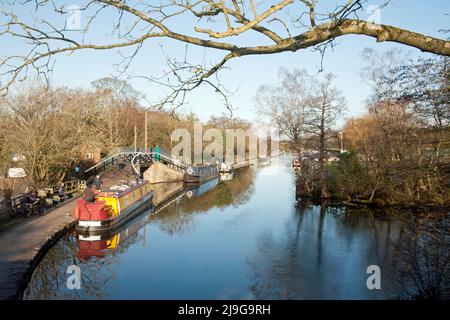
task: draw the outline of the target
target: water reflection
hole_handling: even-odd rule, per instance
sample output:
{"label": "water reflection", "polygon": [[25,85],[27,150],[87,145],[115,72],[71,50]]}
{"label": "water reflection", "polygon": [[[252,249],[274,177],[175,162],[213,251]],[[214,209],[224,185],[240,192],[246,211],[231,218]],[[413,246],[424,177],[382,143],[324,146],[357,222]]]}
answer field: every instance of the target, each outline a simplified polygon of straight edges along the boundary
{"label": "water reflection", "polygon": [[396,244],[396,252],[394,258],[393,268],[389,274],[391,278],[389,282],[393,292],[396,292],[396,297],[401,298],[426,299],[450,299],[450,224],[449,213],[438,213],[434,212],[426,215],[414,215],[406,221],[402,236],[402,240]]}
{"label": "water reflection", "polygon": [[367,276],[366,271],[368,266],[374,264],[382,266],[389,266],[393,255],[393,244],[399,240],[401,226],[398,222],[378,220],[362,212],[349,214],[345,208],[335,207],[329,207],[327,203],[323,203],[319,206],[306,203],[302,203],[292,214],[290,222],[284,225],[285,238],[275,238],[271,232],[267,232],[260,235],[258,252],[248,261],[252,266],[252,282],[251,289],[257,299],[383,299],[391,297],[393,293],[388,290],[368,290],[366,283]]}
{"label": "water reflection", "polygon": [[[128,250],[133,245],[140,243],[145,246],[147,226],[149,222],[159,226],[159,228],[169,234],[183,233],[192,229],[193,218],[192,213],[205,211],[215,206],[223,206],[241,203],[249,198],[254,172],[250,168],[238,170],[241,175],[237,179],[219,183],[220,179],[214,179],[200,185],[195,184],[185,185],[181,182],[162,183],[154,185],[154,207],[129,222],[116,233],[91,236],[79,235],[74,231],[67,235],[50,250],[35,271],[29,284],[24,294],[24,299],[71,299],[76,298],[101,299],[105,298],[104,294],[110,289],[108,283],[117,278],[116,269],[120,262],[120,255]],[[82,271],[82,282],[85,287],[81,290],[67,290],[65,282],[67,278],[66,271],[69,265],[79,265]],[[219,194],[222,190],[227,190],[227,196],[225,201]],[[211,193],[219,184],[220,188]]]}
{"label": "water reflection", "polygon": [[[448,282],[448,272],[444,272],[449,260],[448,225],[437,225],[429,219],[417,219],[415,215],[394,214],[402,219],[393,219],[384,211],[346,209],[327,203],[316,204],[295,201],[295,185],[291,171],[286,170],[286,163],[280,162],[266,167],[239,169],[231,180],[221,181],[213,180],[201,186],[184,186],[178,183],[155,185],[155,208],[139,216],[115,234],[97,239],[80,238],[75,234],[69,234],[55,245],[44,258],[34,273],[25,295],[26,299],[72,299],[76,298],[123,299],[380,299],[395,297],[407,298],[417,292],[413,284],[426,276],[425,261],[437,260],[430,274],[439,275],[441,297]],[[80,266],[82,273],[82,290],[66,290],[67,267],[73,264]],[[367,290],[367,267],[374,264],[382,268],[382,290]],[[433,292],[432,285],[424,285],[422,292]],[[414,269],[414,264],[422,267]]]}
{"label": "water reflection", "polygon": [[220,175],[220,180],[223,181],[229,181],[233,179],[234,173],[235,172],[221,172]]}

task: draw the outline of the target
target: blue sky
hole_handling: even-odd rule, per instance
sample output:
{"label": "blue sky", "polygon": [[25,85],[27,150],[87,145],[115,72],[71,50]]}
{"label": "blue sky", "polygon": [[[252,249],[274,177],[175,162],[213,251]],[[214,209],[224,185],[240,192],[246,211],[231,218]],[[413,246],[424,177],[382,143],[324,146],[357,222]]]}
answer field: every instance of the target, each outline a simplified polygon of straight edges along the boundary
{"label": "blue sky", "polygon": [[[230,99],[235,109],[234,115],[243,118],[251,120],[255,118],[255,106],[254,97],[258,87],[264,84],[275,84],[279,67],[305,69],[311,73],[317,72],[320,62],[320,55],[308,49],[292,53],[284,53],[272,55],[248,56],[232,60],[226,65],[230,68],[220,72],[221,82],[229,89],[236,92]],[[362,49],[372,47],[380,51],[399,48],[415,57],[420,55],[429,56],[416,49],[392,43],[378,43],[372,38],[361,36],[347,36],[337,39],[338,45],[326,55],[324,62],[325,71],[336,74],[335,86],[342,91],[348,102],[347,116],[360,115],[365,109],[365,100],[370,93],[370,88],[361,80],[360,71],[366,65],[361,56]],[[441,38],[445,36],[437,31],[441,29],[450,29],[450,1],[446,0],[393,0],[389,6],[381,10],[381,23],[399,27]],[[90,83],[96,79],[114,74],[116,69],[113,64],[120,60],[118,53],[109,51],[84,51],[68,56],[59,56],[56,61],[55,69],[51,76],[53,84],[74,87],[89,87]],[[161,50],[157,43],[163,44],[165,50],[169,55],[180,58],[184,56],[185,45],[172,41],[152,40],[145,44],[129,69],[130,74],[137,75],[160,74],[165,65]],[[213,115],[218,115],[228,112],[221,102],[221,98],[208,87],[203,87],[189,94],[184,111],[194,111],[203,121]],[[133,79],[129,80],[135,88],[143,93],[151,100],[162,95],[162,88],[151,84],[144,80]],[[218,61],[223,53],[201,48],[189,47],[188,56],[194,60],[201,61],[205,56],[207,61]],[[95,30],[97,39],[108,39],[106,34],[111,28],[103,28],[102,24],[108,23],[112,17],[104,17],[97,25]],[[0,38],[0,50],[2,55],[22,47],[16,43],[5,43],[5,39]],[[256,42],[259,38],[253,33],[249,33],[243,41]],[[183,24],[173,26],[175,28],[183,28]],[[86,22],[86,17],[82,17],[82,23]]]}

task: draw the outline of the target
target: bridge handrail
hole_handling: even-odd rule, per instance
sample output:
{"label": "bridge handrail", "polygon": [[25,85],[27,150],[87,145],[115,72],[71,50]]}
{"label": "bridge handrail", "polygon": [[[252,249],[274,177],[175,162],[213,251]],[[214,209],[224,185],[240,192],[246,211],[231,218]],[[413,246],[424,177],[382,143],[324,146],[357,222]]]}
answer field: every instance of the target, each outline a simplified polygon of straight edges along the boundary
{"label": "bridge handrail", "polygon": [[102,161],[93,166],[89,168],[84,171],[86,173],[102,165],[115,157],[117,157],[123,154],[131,154],[128,152],[118,152],[120,153],[113,154],[113,155],[108,157],[104,159],[102,159]]}
{"label": "bridge handrail", "polygon": [[118,158],[122,155],[128,155],[128,156],[132,155],[134,156],[138,154],[141,155],[147,155],[153,157],[151,158],[156,158],[157,154],[161,160],[162,159],[184,170],[187,168],[187,165],[162,153],[160,152],[136,152],[132,151],[134,152],[120,152],[112,155],[102,160],[102,161],[84,171],[86,173],[99,167],[106,164],[107,164],[110,160],[112,164],[114,162],[114,158]]}
{"label": "bridge handrail", "polygon": [[[138,154],[151,156],[152,158],[156,158],[156,155],[159,155],[159,158],[164,160],[169,163],[183,170],[186,170],[188,166],[180,161],[172,158],[168,154],[164,149],[159,149],[158,153],[154,151],[150,152],[144,152],[138,151],[140,148],[136,151],[132,148],[120,148],[121,152],[118,152],[101,160],[99,163],[91,167],[84,171],[86,173],[91,171],[102,166],[106,167],[109,163],[114,164],[115,159],[119,159],[121,155],[134,156]],[[238,166],[252,162],[257,161],[259,158],[254,158],[252,159],[246,159],[240,162],[236,161],[232,164]]]}

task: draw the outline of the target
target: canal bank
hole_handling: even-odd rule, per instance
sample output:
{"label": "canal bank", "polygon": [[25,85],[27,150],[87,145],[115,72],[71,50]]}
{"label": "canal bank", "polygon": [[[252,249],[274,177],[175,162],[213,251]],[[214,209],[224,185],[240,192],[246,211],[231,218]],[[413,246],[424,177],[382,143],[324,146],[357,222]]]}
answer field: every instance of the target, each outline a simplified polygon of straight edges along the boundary
{"label": "canal bank", "polygon": [[53,210],[44,216],[34,217],[5,231],[0,234],[0,300],[14,300],[21,299],[24,291],[34,270],[46,253],[67,231],[73,227],[75,222],[71,214],[76,204],[76,197],[69,202]]}
{"label": "canal bank", "polygon": [[[45,216],[36,216],[28,219],[0,233],[0,300],[18,300],[23,298],[24,292],[36,268],[47,253],[63,236],[68,234],[75,226],[76,222],[72,215],[74,209],[79,196],[78,195],[60,206],[50,211]],[[156,208],[165,206],[163,201],[170,201],[171,196],[182,193],[184,182],[177,182],[157,184],[154,188],[155,194],[155,198],[153,202]],[[190,193],[198,193],[207,183],[196,187],[190,188]],[[216,186],[217,184],[210,185],[212,188]]]}
{"label": "canal bank", "polygon": [[[318,206],[295,202],[295,186],[291,170],[286,160],[263,168],[249,168],[239,172],[230,181],[222,181],[216,186],[205,191],[189,192],[171,202],[157,214],[145,213],[136,224],[124,228],[107,239],[86,239],[70,233],[66,234],[49,250],[34,272],[22,298],[31,300],[40,299],[386,299],[400,295],[404,291],[401,287],[407,282],[399,268],[408,261],[401,245],[412,244],[406,224],[392,219],[382,218],[364,211],[351,212],[344,207]],[[378,265],[382,273],[382,289],[372,290],[367,287],[368,267]],[[80,268],[81,288],[73,291],[67,287],[67,268],[73,264]]]}
{"label": "canal bank", "polygon": [[[51,240],[41,241],[43,248],[34,252],[32,244],[22,251],[32,252],[32,257],[26,257],[28,264],[21,261],[16,266],[12,263],[3,264],[5,253],[0,254],[0,266],[10,266],[9,273],[2,271],[0,298],[9,292],[9,299],[195,299],[388,299],[393,297],[410,298],[415,291],[413,280],[418,274],[405,273],[417,257],[433,257],[433,261],[442,261],[442,253],[448,252],[448,238],[427,239],[427,248],[435,248],[440,256],[436,258],[435,251],[417,252],[415,245],[422,236],[421,228],[429,225],[423,221],[412,225],[415,219],[395,219],[386,214],[379,215],[369,210],[353,209],[295,201],[295,181],[288,161],[281,161],[264,168],[247,168],[240,171],[230,180],[203,184],[192,190],[183,187],[183,182],[157,185],[162,188],[155,193],[156,209],[144,212],[134,221],[104,239],[85,238],[61,228]],[[368,269],[372,266],[379,266],[382,274],[381,289],[372,290],[367,287]],[[81,287],[75,291],[67,287],[67,268],[74,265],[80,267]],[[26,246],[24,238],[13,242],[2,233],[0,242],[10,241],[9,247],[19,251],[17,246]],[[19,253],[13,251],[12,255],[17,261]],[[60,213],[55,218],[62,219],[65,215]],[[9,274],[11,281],[4,277]],[[25,264],[26,270],[19,268]]]}

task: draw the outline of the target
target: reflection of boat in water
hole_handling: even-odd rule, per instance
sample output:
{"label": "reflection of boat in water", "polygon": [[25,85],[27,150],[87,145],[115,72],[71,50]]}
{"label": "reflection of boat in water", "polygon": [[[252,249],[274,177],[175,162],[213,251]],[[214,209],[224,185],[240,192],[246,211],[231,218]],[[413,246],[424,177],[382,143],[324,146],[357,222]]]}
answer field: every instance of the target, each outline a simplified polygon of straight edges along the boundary
{"label": "reflection of boat in water", "polygon": [[191,188],[187,191],[190,191],[188,195],[189,199],[190,198],[194,196],[199,196],[203,194],[217,186],[219,182],[219,178],[216,178],[207,182],[203,183],[197,187],[193,188]]}
{"label": "reflection of boat in water", "polygon": [[[78,251],[77,255],[79,259],[87,260],[92,257],[96,257],[100,258],[105,256],[107,252],[116,250],[119,245],[124,243],[128,239],[135,234],[150,221],[151,216],[159,213],[167,207],[178,201],[185,196],[189,198],[201,195],[217,186],[219,179],[215,179],[201,184],[194,184],[188,185],[184,188],[176,192],[169,194],[165,200],[153,207],[142,216],[136,215],[135,214],[134,219],[129,220],[119,228],[111,228],[101,233],[88,233],[78,232],[77,236],[78,244]],[[138,212],[142,214],[142,210],[137,210]]]}
{"label": "reflection of boat in water", "polygon": [[221,172],[220,175],[220,180],[223,181],[229,181],[233,179],[234,173],[235,172]]}
{"label": "reflection of boat in water", "polygon": [[134,234],[149,221],[150,214],[147,214],[141,218],[136,219],[124,226],[121,230],[114,233],[104,233],[100,235],[86,234],[78,234],[78,248],[77,257],[83,260],[87,260],[92,257],[96,257],[100,258],[105,256],[107,251],[113,251],[121,244],[125,242],[130,236]]}
{"label": "reflection of boat in water", "polygon": [[224,162],[220,164],[220,169],[218,170],[222,173],[228,173],[234,171],[234,167],[233,163],[228,163]]}
{"label": "reflection of boat in water", "polygon": [[261,157],[263,158],[259,158],[259,160],[258,164],[260,167],[264,167],[270,165],[271,163],[271,158],[269,157]]}
{"label": "reflection of boat in water", "polygon": [[147,180],[141,180],[133,183],[112,186],[109,190],[103,191],[96,196],[94,202],[89,202],[82,199],[78,200],[74,215],[77,220],[76,229],[80,232],[88,233],[101,232],[113,228],[117,228],[125,222],[139,214],[141,209],[150,205],[153,197],[153,192]]}
{"label": "reflection of boat in water", "polygon": [[148,222],[150,215],[146,215],[141,218],[129,223],[114,234],[110,233],[105,233],[96,235],[90,234],[78,234],[78,248],[77,257],[83,260],[87,260],[93,257],[101,258],[105,256],[108,251],[114,251],[121,244],[125,242],[130,236],[134,234],[143,226]]}

